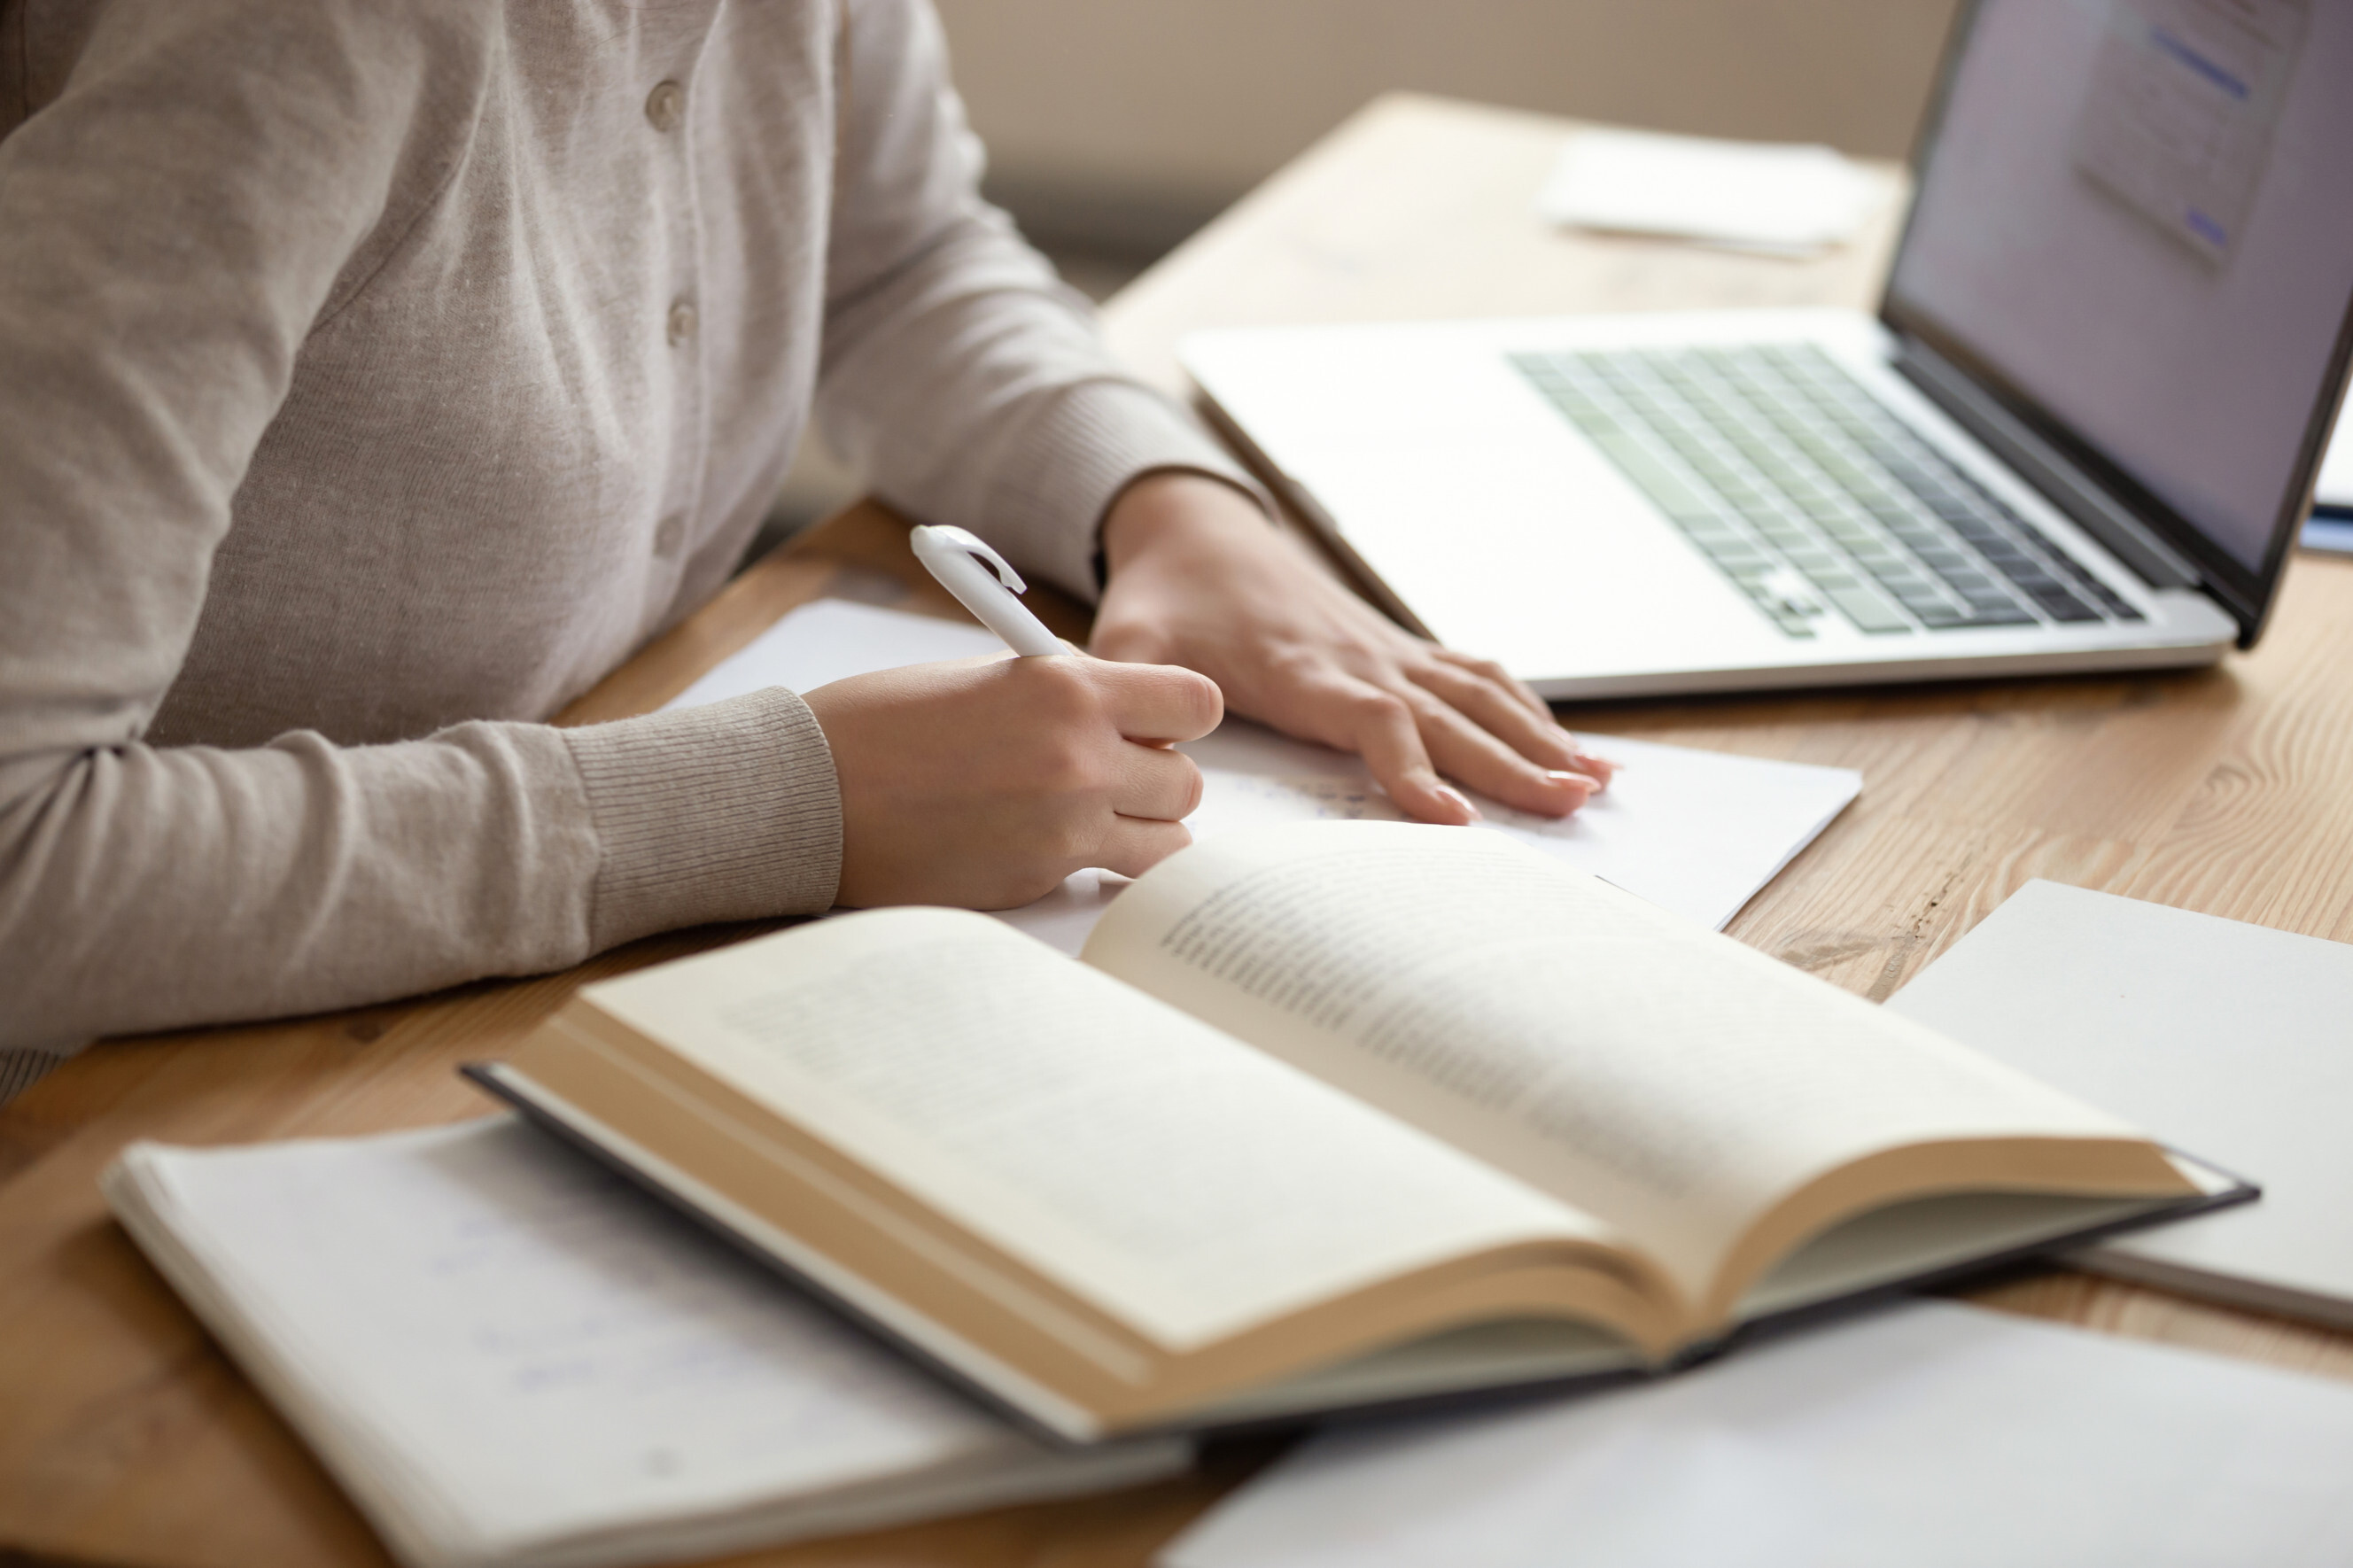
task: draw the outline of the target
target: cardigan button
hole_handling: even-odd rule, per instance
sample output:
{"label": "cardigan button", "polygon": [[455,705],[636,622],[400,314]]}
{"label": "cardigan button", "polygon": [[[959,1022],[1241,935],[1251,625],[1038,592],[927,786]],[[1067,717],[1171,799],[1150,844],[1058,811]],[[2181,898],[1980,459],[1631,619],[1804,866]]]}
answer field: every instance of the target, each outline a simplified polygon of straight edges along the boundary
{"label": "cardigan button", "polygon": [[646,101],[645,113],[649,122],[657,131],[666,132],[676,130],[684,120],[685,91],[681,84],[673,79],[664,79],[652,89]]}
{"label": "cardigan button", "polygon": [[654,547],[657,554],[666,557],[678,553],[683,542],[686,524],[682,514],[674,512],[663,518],[659,524],[654,540]]}
{"label": "cardigan button", "polygon": [[667,316],[667,333],[670,343],[673,346],[681,345],[695,333],[698,320],[696,310],[691,301],[681,300],[672,304]]}

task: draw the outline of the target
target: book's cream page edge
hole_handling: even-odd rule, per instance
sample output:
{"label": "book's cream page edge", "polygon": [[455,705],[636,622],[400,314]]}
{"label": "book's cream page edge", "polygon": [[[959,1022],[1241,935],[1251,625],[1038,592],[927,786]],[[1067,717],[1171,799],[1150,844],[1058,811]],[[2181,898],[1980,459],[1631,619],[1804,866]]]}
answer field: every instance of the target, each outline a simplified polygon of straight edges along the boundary
{"label": "book's cream page edge", "polygon": [[588,988],[583,995],[614,1017],[842,1152],[950,1221],[1177,1354],[1452,1257],[1532,1241],[1591,1240],[1591,1223],[1521,1183],[983,915],[918,907],[848,915]]}
{"label": "book's cream page edge", "polygon": [[1179,852],[1126,889],[1088,942],[1082,959],[1589,1213],[1636,1241],[1695,1310],[1747,1232],[1790,1194],[1864,1156],[1928,1141],[2018,1135],[2144,1142],[2138,1130],[1729,939],[1706,931],[1499,837],[1418,825],[1333,821],[1237,833]]}

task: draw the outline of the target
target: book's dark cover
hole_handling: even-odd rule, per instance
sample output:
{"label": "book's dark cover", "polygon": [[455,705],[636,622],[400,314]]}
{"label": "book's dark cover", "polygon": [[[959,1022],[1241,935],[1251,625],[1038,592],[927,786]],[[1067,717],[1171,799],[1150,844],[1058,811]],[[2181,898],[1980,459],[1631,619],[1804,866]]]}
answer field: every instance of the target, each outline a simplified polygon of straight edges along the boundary
{"label": "book's dark cover", "polygon": [[[1615,1386],[1683,1370],[1748,1345],[1934,1290],[2010,1272],[2061,1253],[2143,1228],[2256,1200],[2260,1186],[2190,1156],[2181,1155],[2236,1184],[2217,1194],[2195,1195],[2037,1241],[1746,1320],[1720,1339],[1687,1348],[1662,1368],[1638,1366],[1501,1384],[1234,1421],[1206,1420],[1154,1429],[1217,1437],[1449,1407],[1516,1402],[1572,1390]],[[459,1068],[464,1077],[543,1130],[624,1177],[776,1271],[801,1292],[1023,1429],[1059,1446],[1079,1446],[1113,1434],[1077,1434],[1023,1406],[916,1343],[674,1190],[565,1116],[555,1097],[533,1092],[530,1080],[496,1064],[475,1063]],[[1123,1429],[1120,1437],[1145,1435]]]}

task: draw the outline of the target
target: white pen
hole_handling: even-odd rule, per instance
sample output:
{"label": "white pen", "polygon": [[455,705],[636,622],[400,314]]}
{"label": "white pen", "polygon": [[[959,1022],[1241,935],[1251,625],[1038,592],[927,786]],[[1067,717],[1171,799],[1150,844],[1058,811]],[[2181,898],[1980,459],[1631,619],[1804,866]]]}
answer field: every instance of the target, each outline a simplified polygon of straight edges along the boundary
{"label": "white pen", "polygon": [[1026,658],[1060,655],[1073,651],[1014,595],[1027,590],[1020,575],[987,543],[962,527],[931,525],[913,528],[912,541],[914,553],[935,579],[1017,655]]}

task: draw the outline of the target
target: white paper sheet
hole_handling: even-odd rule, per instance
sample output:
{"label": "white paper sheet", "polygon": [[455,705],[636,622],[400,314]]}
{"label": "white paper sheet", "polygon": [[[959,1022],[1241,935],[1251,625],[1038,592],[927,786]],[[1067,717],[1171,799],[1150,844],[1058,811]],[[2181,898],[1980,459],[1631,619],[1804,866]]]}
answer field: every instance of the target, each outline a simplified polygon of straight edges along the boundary
{"label": "white paper sheet", "polygon": [[[1850,770],[1755,759],[1609,736],[1588,736],[1594,751],[1623,764],[1610,788],[1565,822],[1547,821],[1481,799],[1488,828],[1510,834],[1685,917],[1718,930],[1860,792],[1861,775]],[[1003,651],[985,628],[840,600],[820,600],[793,612],[670,704],[687,707],[777,684],[803,691],[848,675],[904,664]],[[1217,733],[1182,747],[1204,771],[1205,799],[1188,824],[1198,839],[1237,826],[1325,817],[1402,819],[1356,758],[1291,740],[1241,721],[1229,721]],[[1073,954],[1124,879],[1085,870],[1041,901],[1004,918]]]}
{"label": "white paper sheet", "polygon": [[1611,129],[1591,129],[1572,135],[1538,198],[1539,215],[1551,223],[1611,231],[1660,235],[1740,248],[1802,256],[1851,240],[1888,195],[1884,185],[1828,146],[1740,142]]}
{"label": "white paper sheet", "polygon": [[2149,1568],[2342,1564],[2353,1534],[2353,1385],[2018,1320],[1953,1304],[1922,1302],[1849,1325],[1753,1348],[1665,1382],[1515,1411],[1343,1431],[1317,1439],[1245,1488],[1161,1553],[1161,1568],[1966,1568],[2129,1563]]}
{"label": "white paper sheet", "polygon": [[2341,413],[2330,445],[2324,458],[2316,486],[2316,504],[2343,509],[2353,509],[2353,403],[2348,403],[2347,413]]}
{"label": "white paper sheet", "polygon": [[2263,1185],[2262,1202],[2167,1226],[2094,1249],[2083,1261],[2091,1266],[2267,1308],[2353,1324],[2353,946],[2039,880],[2030,881],[1887,1003],[1887,1006],[2146,1128],[2165,1142]]}
{"label": "white paper sheet", "polygon": [[906,665],[1007,653],[1002,642],[978,624],[878,607],[849,600],[824,598],[792,610],[741,650],[718,664],[664,708],[694,707],[776,685],[803,692],[852,676]]}

